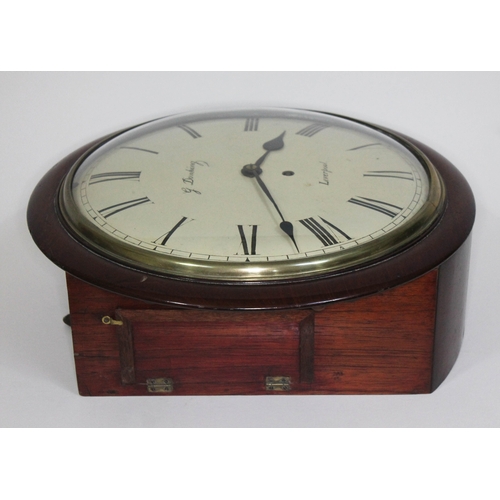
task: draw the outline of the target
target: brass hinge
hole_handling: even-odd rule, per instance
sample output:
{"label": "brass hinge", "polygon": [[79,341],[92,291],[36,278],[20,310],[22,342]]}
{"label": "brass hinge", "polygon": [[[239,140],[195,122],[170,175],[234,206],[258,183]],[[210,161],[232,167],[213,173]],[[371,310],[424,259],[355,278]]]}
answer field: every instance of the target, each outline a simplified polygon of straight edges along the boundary
{"label": "brass hinge", "polygon": [[151,379],[147,379],[146,382],[148,392],[152,392],[169,393],[173,391],[173,380],[169,378],[153,378]]}
{"label": "brass hinge", "polygon": [[273,391],[291,391],[291,377],[277,376],[279,377],[266,377],[266,390]]}

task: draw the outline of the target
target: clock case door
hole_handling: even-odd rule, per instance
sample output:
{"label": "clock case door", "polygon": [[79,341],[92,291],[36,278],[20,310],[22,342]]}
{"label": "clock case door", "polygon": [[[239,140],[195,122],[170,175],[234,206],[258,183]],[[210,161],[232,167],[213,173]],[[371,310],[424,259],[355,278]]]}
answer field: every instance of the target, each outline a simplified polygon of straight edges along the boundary
{"label": "clock case door", "polygon": [[314,315],[312,311],[292,311],[278,315],[271,313],[239,312],[235,313],[194,311],[187,315],[185,311],[125,310],[116,310],[116,316],[122,324],[117,327],[119,350],[121,381],[123,385],[139,386],[137,392],[142,393],[145,385],[148,392],[173,392],[183,394],[202,394],[207,392],[218,394],[259,393],[264,384],[271,390],[290,390],[292,384],[300,386],[312,382],[314,326]]}

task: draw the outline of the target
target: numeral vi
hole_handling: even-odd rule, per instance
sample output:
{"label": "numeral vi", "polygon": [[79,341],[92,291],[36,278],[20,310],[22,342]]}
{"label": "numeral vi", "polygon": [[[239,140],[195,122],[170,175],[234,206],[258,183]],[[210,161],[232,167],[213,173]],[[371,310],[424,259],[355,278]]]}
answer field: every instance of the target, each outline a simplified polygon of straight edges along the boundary
{"label": "numeral vi", "polygon": [[[250,226],[237,225],[238,229],[244,254],[247,255],[256,255],[257,233],[257,225],[248,225]],[[248,239],[245,233],[246,230],[248,233]]]}

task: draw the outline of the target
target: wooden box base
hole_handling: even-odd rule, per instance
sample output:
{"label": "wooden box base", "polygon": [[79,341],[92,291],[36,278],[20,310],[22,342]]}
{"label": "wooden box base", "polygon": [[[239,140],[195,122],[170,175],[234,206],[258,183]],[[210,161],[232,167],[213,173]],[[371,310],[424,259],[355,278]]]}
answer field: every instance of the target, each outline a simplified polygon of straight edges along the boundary
{"label": "wooden box base", "polygon": [[78,387],[81,395],[185,395],[264,394],[378,394],[429,393],[445,379],[457,356],[461,345],[469,244],[465,245],[438,268],[406,284],[359,299],[338,302],[316,308],[268,311],[224,311],[175,309],[131,299],[94,287],[68,275],[68,289]]}

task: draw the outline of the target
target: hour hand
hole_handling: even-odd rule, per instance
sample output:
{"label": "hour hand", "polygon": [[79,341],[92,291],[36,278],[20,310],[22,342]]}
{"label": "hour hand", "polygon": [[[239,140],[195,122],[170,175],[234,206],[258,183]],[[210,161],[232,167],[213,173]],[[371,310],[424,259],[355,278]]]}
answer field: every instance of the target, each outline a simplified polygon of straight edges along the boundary
{"label": "hour hand", "polygon": [[263,144],[263,149],[267,151],[254,163],[246,165],[241,170],[242,174],[248,177],[254,177],[261,174],[262,172],[261,166],[264,161],[269,153],[273,151],[277,151],[284,148],[284,143],[283,138],[286,131],[275,138],[270,140]]}
{"label": "hour hand", "polygon": [[267,152],[259,158],[255,163],[256,167],[260,167],[269,153],[273,151],[278,151],[284,147],[284,142],[283,138],[285,134],[285,130],[281,135],[263,144],[263,149]]}

